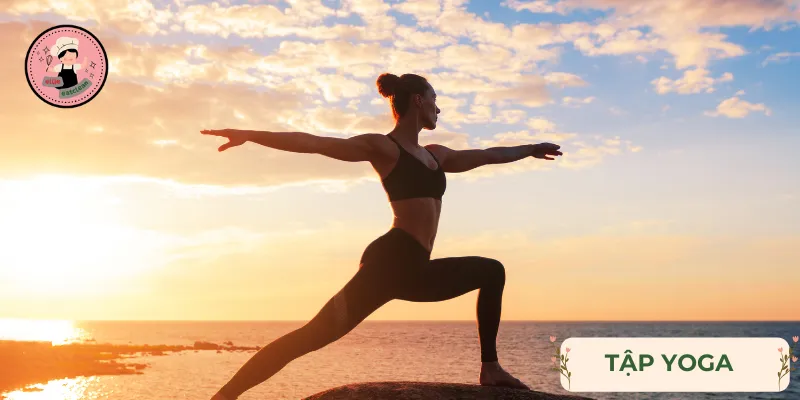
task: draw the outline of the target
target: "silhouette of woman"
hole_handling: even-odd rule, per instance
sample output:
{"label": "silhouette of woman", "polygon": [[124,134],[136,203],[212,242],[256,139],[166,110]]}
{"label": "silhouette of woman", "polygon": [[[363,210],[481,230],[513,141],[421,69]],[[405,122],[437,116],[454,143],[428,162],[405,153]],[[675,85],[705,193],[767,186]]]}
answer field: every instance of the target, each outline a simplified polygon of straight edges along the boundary
{"label": "silhouette of woman", "polygon": [[322,308],[317,315],[303,326],[280,337],[259,350],[214,396],[211,400],[232,400],[271,377],[294,359],[323,347],[341,338],[377,309],[394,299],[416,302],[438,302],[454,298],[478,289],[477,320],[482,364],[479,379],[480,385],[507,386],[528,389],[526,385],[505,371],[498,362],[495,343],[501,317],[501,304],[506,275],[504,265],[498,260],[477,256],[430,259],[446,185],[445,172],[455,173],[467,171],[483,165],[506,163],[530,157],[553,160],[550,156],[561,156],[560,146],[548,143],[483,149],[453,150],[442,145],[430,144],[423,147],[417,143],[421,129],[434,130],[440,110],[436,105],[436,93],[426,79],[414,74],[395,75],[384,72],[376,81],[380,94],[390,99],[396,126],[389,134],[361,134],[346,138],[325,137],[301,132],[277,132],[233,130],[202,130],[202,134],[226,137],[229,141],[219,148],[219,152],[249,142],[285,151],[318,154],[348,162],[369,161],[379,176],[393,209],[394,221],[390,229],[370,243],[362,254],[358,271]]}

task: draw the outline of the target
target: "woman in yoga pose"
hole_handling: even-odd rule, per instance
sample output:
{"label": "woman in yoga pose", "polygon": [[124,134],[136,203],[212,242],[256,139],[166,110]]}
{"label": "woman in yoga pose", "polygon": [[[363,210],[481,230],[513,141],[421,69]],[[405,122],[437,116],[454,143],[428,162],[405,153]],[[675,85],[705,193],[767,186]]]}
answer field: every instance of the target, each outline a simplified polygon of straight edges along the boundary
{"label": "woman in yoga pose", "polygon": [[479,381],[481,385],[506,386],[528,389],[526,385],[505,371],[499,364],[496,349],[496,338],[501,318],[501,307],[505,278],[504,265],[498,260],[477,256],[453,257],[430,259],[446,185],[445,172],[455,173],[467,171],[483,165],[512,162],[529,157],[553,160],[550,156],[561,156],[558,145],[547,143],[483,149],[454,150],[434,143],[423,147],[417,143],[421,129],[435,130],[437,119],[436,92],[424,77],[412,74],[396,75],[385,73],[376,80],[380,94],[390,99],[396,126],[389,134],[361,134],[346,138],[328,137],[299,132],[279,132],[232,130],[203,130],[203,134],[222,136],[229,140],[218,151],[250,142],[285,151],[318,154],[348,162],[369,161],[380,178],[394,212],[394,220],[390,229],[370,243],[362,254],[358,271],[322,308],[309,322],[264,346],[215,394],[212,400],[233,400],[246,391],[268,379],[294,359],[323,347],[341,338],[377,309],[394,299],[416,302],[438,302],[454,298],[478,289],[477,317],[481,362]]}

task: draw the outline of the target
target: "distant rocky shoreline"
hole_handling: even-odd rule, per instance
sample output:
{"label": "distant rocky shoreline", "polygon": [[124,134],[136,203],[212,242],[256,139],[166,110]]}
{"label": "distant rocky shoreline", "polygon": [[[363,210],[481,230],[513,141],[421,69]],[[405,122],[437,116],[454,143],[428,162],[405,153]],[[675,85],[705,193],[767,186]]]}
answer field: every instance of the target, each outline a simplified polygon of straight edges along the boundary
{"label": "distant rocky shoreline", "polygon": [[80,343],[57,345],[42,341],[20,341],[0,340],[0,360],[3,360],[4,371],[0,376],[0,394],[25,388],[30,385],[44,383],[56,379],[74,378],[84,376],[142,374],[148,364],[124,361],[125,359],[146,356],[160,356],[187,351],[257,351],[261,346],[236,346],[230,341],[219,344],[197,340],[192,346],[180,345],[135,345]]}

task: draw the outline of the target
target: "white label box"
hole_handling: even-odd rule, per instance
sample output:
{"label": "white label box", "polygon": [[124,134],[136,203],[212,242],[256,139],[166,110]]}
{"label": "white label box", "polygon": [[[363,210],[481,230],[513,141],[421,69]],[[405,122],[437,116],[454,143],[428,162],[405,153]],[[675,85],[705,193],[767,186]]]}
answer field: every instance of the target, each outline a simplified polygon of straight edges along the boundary
{"label": "white label box", "polygon": [[791,347],[785,339],[768,337],[756,338],[590,338],[570,337],[560,345],[560,354],[554,354],[553,367],[559,369],[561,383],[565,390],[573,392],[777,392],[785,390],[790,383],[791,369],[798,367],[796,341]]}

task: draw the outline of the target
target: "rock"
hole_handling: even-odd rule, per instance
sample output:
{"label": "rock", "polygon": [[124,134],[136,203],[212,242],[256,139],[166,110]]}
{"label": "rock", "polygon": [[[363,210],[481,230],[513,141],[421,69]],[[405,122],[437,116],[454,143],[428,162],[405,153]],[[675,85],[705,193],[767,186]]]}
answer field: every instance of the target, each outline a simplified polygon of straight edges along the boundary
{"label": "rock", "polygon": [[396,382],[382,382],[360,383],[341,386],[321,392],[306,398],[305,400],[370,400],[374,399],[389,400],[526,400],[591,400],[585,397],[566,395],[562,395],[533,391],[500,387],[491,387],[472,384],[443,383],[429,382],[413,382],[400,381]]}
{"label": "rock", "polygon": [[221,348],[222,347],[218,344],[209,342],[201,341],[195,341],[194,344],[193,348],[196,350],[217,350]]}

